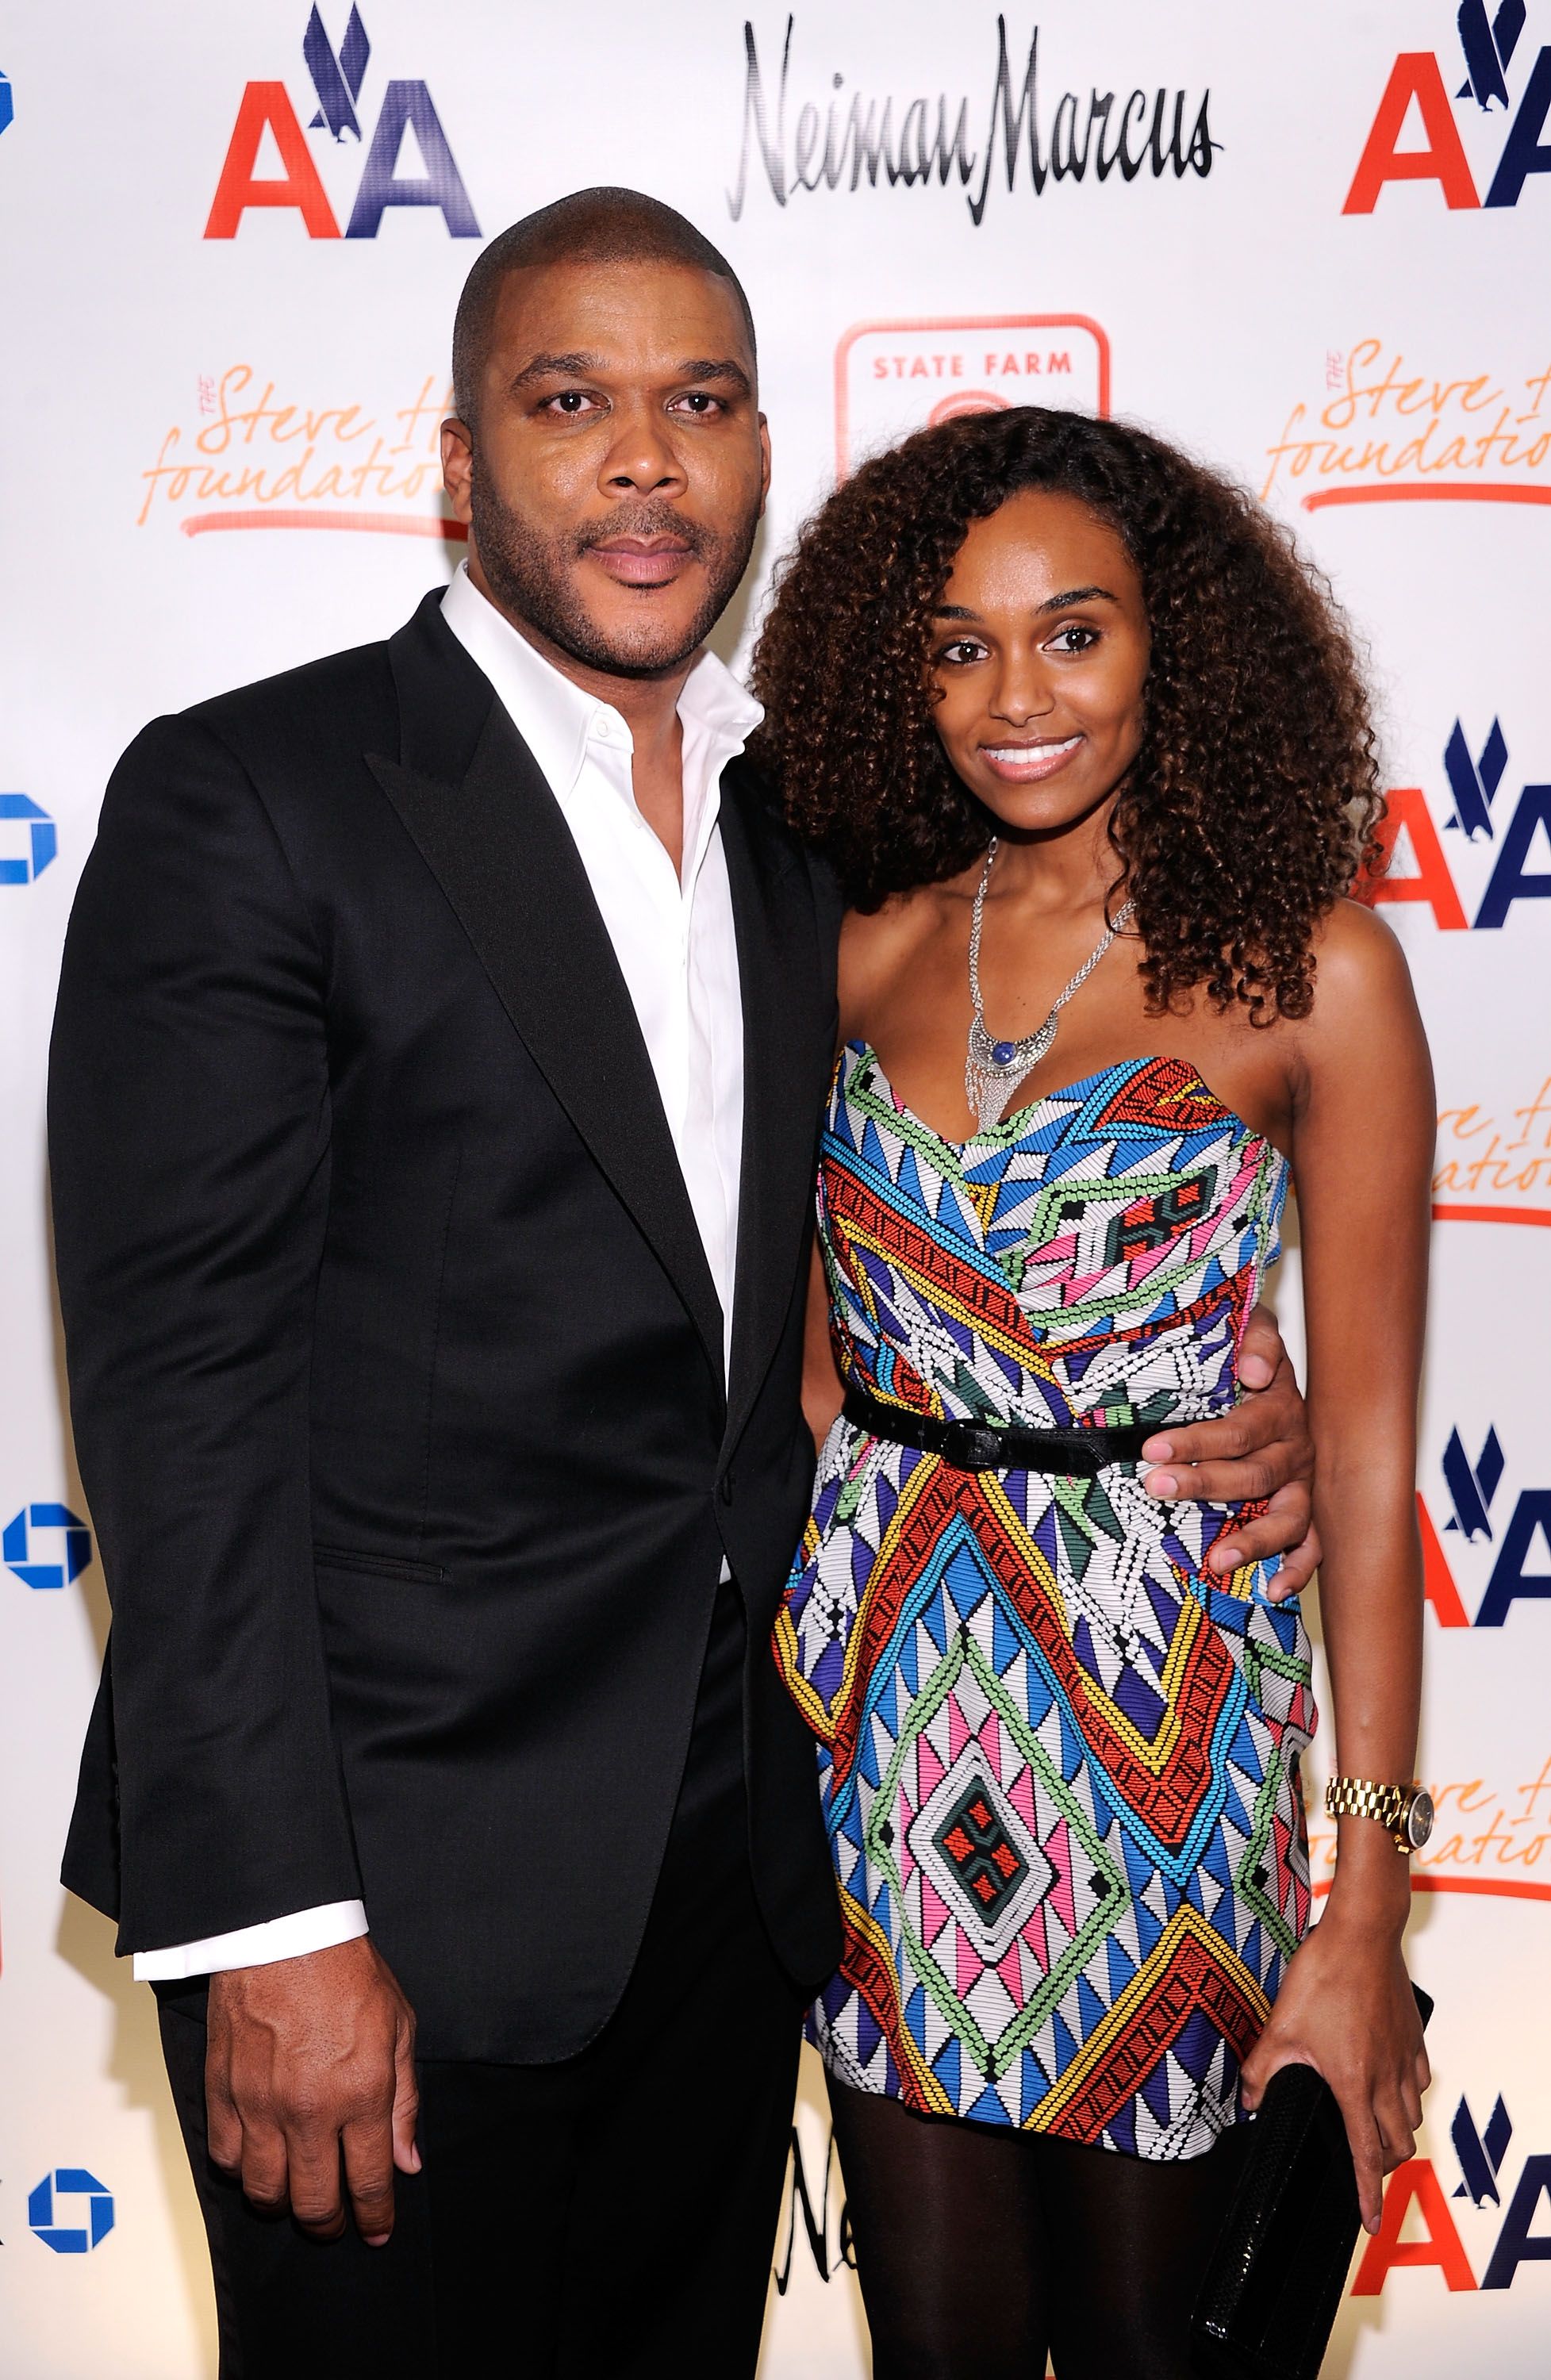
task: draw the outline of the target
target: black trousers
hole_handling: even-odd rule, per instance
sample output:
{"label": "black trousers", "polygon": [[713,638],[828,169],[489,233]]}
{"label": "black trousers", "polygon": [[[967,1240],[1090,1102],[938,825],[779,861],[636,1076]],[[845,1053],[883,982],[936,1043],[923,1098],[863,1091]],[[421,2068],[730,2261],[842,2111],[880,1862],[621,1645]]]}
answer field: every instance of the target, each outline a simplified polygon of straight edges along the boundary
{"label": "black trousers", "polygon": [[742,1613],[731,1587],[718,1600],[689,1755],[661,1876],[634,1973],[618,2010],[597,2039],[575,2058],[544,2068],[423,2062],[419,2128],[423,2172],[395,2179],[396,2228],[386,2248],[368,2250],[351,2229],[337,2243],[312,2242],[286,2217],[260,2216],[208,2161],[204,2098],[204,1985],[158,1987],[164,2051],[210,2240],[220,2325],[222,2380],[463,2380],[487,2373],[503,2380],[743,2380],[755,2373],[794,2097],[802,2003],[769,1946],[749,1876],[741,1746]]}

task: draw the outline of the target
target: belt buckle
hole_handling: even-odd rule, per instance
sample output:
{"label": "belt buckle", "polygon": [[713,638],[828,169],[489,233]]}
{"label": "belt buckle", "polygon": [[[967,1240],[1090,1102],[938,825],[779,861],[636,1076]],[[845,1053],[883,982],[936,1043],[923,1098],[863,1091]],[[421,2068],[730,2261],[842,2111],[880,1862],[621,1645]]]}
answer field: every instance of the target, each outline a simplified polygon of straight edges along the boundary
{"label": "belt buckle", "polygon": [[998,1469],[1002,1450],[999,1432],[983,1424],[970,1421],[960,1421],[954,1425],[954,1448],[950,1459],[957,1467],[966,1471],[986,1471]]}

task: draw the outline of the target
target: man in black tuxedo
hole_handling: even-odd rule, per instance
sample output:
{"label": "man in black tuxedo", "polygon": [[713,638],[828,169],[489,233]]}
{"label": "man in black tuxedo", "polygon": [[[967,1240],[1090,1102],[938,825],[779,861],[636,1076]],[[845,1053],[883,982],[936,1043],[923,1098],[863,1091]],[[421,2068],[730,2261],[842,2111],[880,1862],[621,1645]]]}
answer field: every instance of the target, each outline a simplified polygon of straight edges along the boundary
{"label": "man in black tuxedo", "polygon": [[[64,1871],[158,1988],[167,2063],[211,2237],[226,2374],[434,2374],[498,2367],[516,2374],[751,2374],[757,2355],[805,2002],[839,1949],[810,1741],[784,1695],[768,1642],[812,1480],[798,1392],[816,1129],[834,1041],[837,898],[741,752],[758,712],[702,645],[746,565],[769,470],[748,307],[726,261],[671,210],[610,191],[584,193],[513,227],[476,264],[459,310],[445,476],[469,563],[394,636],[153,723],[114,775],[65,953],[50,1099],[57,1245],[77,1440],[115,1614]],[[1283,1492],[1248,1535],[1265,1551],[1305,1536],[1302,1413],[1268,1325],[1257,1351],[1269,1386],[1233,1420],[1177,1436],[1175,1461],[1259,1453],[1199,1475],[1204,1494]]]}

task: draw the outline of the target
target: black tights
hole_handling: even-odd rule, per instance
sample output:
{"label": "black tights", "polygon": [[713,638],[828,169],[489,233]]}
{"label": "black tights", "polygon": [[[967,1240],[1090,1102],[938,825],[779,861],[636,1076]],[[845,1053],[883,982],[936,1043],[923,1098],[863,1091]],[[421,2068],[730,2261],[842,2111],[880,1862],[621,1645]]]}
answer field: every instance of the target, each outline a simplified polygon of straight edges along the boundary
{"label": "black tights", "polygon": [[1059,2380],[1189,2380],[1188,2322],[1206,2259],[1236,2179],[1242,2127],[1203,2157],[1165,2164],[957,2119],[919,2116],[892,2100],[854,2091],[830,2080],[830,2095],[862,2291],[872,2338],[874,2380],[1042,2380],[1048,2351]]}

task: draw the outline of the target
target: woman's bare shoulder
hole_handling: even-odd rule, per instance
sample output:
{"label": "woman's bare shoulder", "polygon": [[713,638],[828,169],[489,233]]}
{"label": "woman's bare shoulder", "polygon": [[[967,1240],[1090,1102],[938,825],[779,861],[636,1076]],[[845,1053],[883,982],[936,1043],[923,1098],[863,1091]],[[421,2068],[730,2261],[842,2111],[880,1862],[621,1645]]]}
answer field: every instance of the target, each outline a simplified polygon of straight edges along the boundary
{"label": "woman's bare shoulder", "polygon": [[1331,1087],[1350,1093],[1386,1081],[1413,1083],[1420,1097],[1429,1081],[1426,1041],[1407,962],[1399,939],[1385,921],[1364,906],[1348,899],[1338,904],[1322,926],[1315,945],[1316,966],[1312,1011],[1292,1027],[1306,1092]]}
{"label": "woman's bare shoulder", "polygon": [[1410,990],[1410,972],[1398,936],[1373,908],[1350,898],[1339,901],[1323,922],[1314,941],[1316,967],[1315,1008],[1322,993],[1328,997],[1365,992],[1375,995]]}
{"label": "woman's bare shoulder", "polygon": [[840,1002],[842,1038],[849,1038],[858,1017],[869,1008],[880,989],[907,964],[934,923],[941,890],[933,886],[893,896],[874,912],[848,911],[842,923],[840,945]]}

